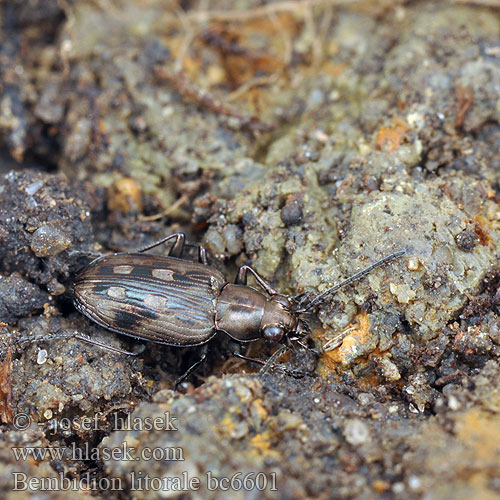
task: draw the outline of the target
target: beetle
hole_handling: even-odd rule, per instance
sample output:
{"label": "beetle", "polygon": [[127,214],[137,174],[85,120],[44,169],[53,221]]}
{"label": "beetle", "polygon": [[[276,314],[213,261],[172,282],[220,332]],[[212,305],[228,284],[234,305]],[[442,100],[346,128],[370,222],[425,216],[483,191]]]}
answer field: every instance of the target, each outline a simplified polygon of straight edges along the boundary
{"label": "beetle", "polygon": [[[90,263],[77,276],[73,285],[73,302],[78,311],[99,325],[111,331],[140,339],[168,345],[186,347],[206,344],[219,332],[223,332],[238,343],[248,343],[262,338],[274,343],[283,342],[289,345],[291,341],[301,339],[307,334],[308,328],[301,315],[314,309],[324,302],[325,298],[340,288],[361,278],[373,270],[403,255],[405,251],[396,252],[378,261],[340,283],[317,295],[302,294],[293,298],[279,293],[250,266],[244,265],[239,268],[234,285],[228,282],[218,270],[208,265],[206,250],[202,247],[186,244],[184,233],[175,233],[139,250],[101,256]],[[144,254],[148,250],[168,242],[173,242],[167,256]],[[183,258],[186,247],[198,248],[198,263]],[[176,385],[186,378],[206,357],[205,351],[199,360],[178,380]],[[247,286],[247,277],[249,272],[263,291]],[[240,355],[245,360],[263,362]]]}

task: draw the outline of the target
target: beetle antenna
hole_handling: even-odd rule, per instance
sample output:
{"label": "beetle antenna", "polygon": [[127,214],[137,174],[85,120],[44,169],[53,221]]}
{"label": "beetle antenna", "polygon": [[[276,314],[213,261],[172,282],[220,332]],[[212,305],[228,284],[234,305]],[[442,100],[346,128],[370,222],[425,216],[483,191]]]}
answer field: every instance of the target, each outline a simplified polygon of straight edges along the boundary
{"label": "beetle antenna", "polygon": [[341,282],[321,293],[315,296],[304,306],[299,303],[300,309],[294,311],[299,314],[307,312],[320,305],[324,301],[326,297],[334,293],[340,289],[352,283],[361,279],[374,270],[402,256],[407,253],[406,249],[389,255],[379,260]]}
{"label": "beetle antenna", "polygon": [[295,377],[302,377],[307,376],[314,377],[314,374],[309,373],[299,370],[290,370],[279,365],[274,364],[274,361],[282,355],[289,348],[286,346],[282,346],[265,361],[260,359],[248,357],[236,351],[232,352],[233,356],[251,362],[261,365],[263,367],[258,371],[261,376],[271,369],[276,370],[280,373]]}

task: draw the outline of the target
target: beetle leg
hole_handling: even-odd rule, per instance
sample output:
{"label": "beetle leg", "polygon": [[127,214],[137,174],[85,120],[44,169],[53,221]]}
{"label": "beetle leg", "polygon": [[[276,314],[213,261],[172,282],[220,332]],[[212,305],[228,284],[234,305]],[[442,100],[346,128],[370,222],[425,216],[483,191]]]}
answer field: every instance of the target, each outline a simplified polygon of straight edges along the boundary
{"label": "beetle leg", "polygon": [[276,295],[277,291],[271,287],[269,283],[262,278],[254,269],[246,265],[244,265],[239,268],[235,282],[237,284],[246,285],[247,281],[247,273],[250,272],[254,277],[259,285],[271,296]]}
{"label": "beetle leg", "polygon": [[208,265],[207,255],[206,250],[204,247],[200,246],[199,249],[199,259],[200,263],[205,264],[203,265]]}
{"label": "beetle leg", "polygon": [[95,345],[104,349],[114,352],[127,355],[134,356],[138,356],[138,353],[131,352],[99,341],[80,333],[74,333],[64,334],[66,333],[59,334],[59,333],[52,335],[41,335],[30,337],[24,337],[15,340],[15,344],[19,344],[27,342],[30,343],[40,341],[45,341],[65,339],[76,339],[89,344]]}
{"label": "beetle leg", "polygon": [[[313,376],[315,375],[299,370],[289,370],[281,366],[272,363],[275,359],[274,355],[266,361],[260,359],[248,357],[242,354],[237,351],[232,351],[233,356],[234,356],[247,361],[259,364],[263,367],[258,373],[263,374],[269,369],[273,369],[290,376],[295,377]],[[276,352],[280,352],[277,357],[282,354],[284,350],[280,349]]]}
{"label": "beetle leg", "polygon": [[198,253],[198,261],[204,265],[208,265],[207,255],[206,250],[204,247],[196,245],[184,243],[183,251],[186,247],[197,249]]}
{"label": "beetle leg", "polygon": [[268,359],[261,369],[260,372],[262,374],[266,373],[271,367],[275,367],[276,365],[274,363],[279,357],[287,351],[290,347],[286,345],[283,345],[272,354]]}
{"label": "beetle leg", "polygon": [[204,247],[189,244],[185,243],[185,233],[174,233],[151,244],[145,247],[135,250],[137,252],[144,252],[167,242],[172,239],[176,239],[175,240],[167,255],[178,258],[182,258],[186,246],[187,247],[198,248],[198,256],[199,262],[205,265],[208,265],[206,250]]}
{"label": "beetle leg", "polygon": [[184,242],[183,248],[181,252],[181,255],[173,255],[171,252],[169,255],[177,257],[181,257],[184,255],[182,255],[186,247],[197,249],[198,253],[198,261],[204,265],[208,265],[207,254],[206,250],[204,247],[196,245],[185,243]]}
{"label": "beetle leg", "polygon": [[173,257],[182,258],[183,250],[184,252],[185,240],[185,234],[183,233],[177,233],[176,235],[176,239],[169,252],[168,255]]}
{"label": "beetle leg", "polygon": [[295,347],[292,342],[293,341],[300,345],[303,349],[311,352],[315,355],[320,356],[322,353],[322,351],[314,347],[311,347],[304,343],[302,341],[299,337],[286,337],[288,338],[286,339],[290,341],[290,345],[289,347],[293,349]]}
{"label": "beetle leg", "polygon": [[231,339],[229,342],[229,348],[233,356],[247,361],[254,362],[261,365],[265,365],[266,363],[265,361],[255,358],[251,358],[242,354],[241,355],[242,344],[236,341]]}
{"label": "beetle leg", "polygon": [[232,354],[233,356],[247,361],[252,362],[259,364],[263,366],[266,365],[266,362],[260,359],[256,358],[252,358],[244,355],[239,352],[239,351],[236,350],[232,352]]}
{"label": "beetle leg", "polygon": [[185,373],[178,378],[177,379],[174,386],[174,391],[178,391],[178,386],[192,373],[204,362],[205,362],[207,358],[207,354],[208,346],[204,346],[202,350],[200,358],[185,371]]}
{"label": "beetle leg", "polygon": [[181,256],[183,250],[185,239],[185,233],[175,233],[159,240],[151,244],[134,251],[138,252],[144,252],[151,249],[156,247],[170,240],[175,238],[175,241],[170,251],[169,250],[169,255],[177,257]]}
{"label": "beetle leg", "polygon": [[87,343],[98,346],[104,349],[110,350],[110,351],[119,353],[132,356],[136,356],[139,354],[133,352],[110,345],[93,339],[84,335],[80,334],[75,334],[74,338]]}

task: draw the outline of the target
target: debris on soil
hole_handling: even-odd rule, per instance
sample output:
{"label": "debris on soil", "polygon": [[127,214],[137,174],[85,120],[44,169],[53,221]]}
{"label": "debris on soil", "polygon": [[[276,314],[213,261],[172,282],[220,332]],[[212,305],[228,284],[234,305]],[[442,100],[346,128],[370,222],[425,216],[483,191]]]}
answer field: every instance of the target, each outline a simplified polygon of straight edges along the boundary
{"label": "debris on soil", "polygon": [[[500,236],[499,184],[500,152],[500,11],[494,2],[409,3],[380,1],[348,4],[329,0],[279,1],[243,0],[227,9],[227,2],[101,1],[14,0],[0,5],[0,495],[14,499],[24,495],[12,489],[16,479],[28,481],[30,492],[43,489],[40,480],[53,480],[50,498],[152,498],[325,498],[399,499],[496,498],[500,491],[499,444],[500,268],[498,259]],[[238,266],[250,265],[281,292],[293,296],[319,293],[386,255],[405,249],[405,255],[334,294],[313,314],[303,315],[311,333],[259,372],[247,361],[231,358],[227,335],[213,339],[205,365],[174,393],[174,381],[200,357],[200,351],[143,343],[108,332],[79,315],[72,306],[71,283],[76,273],[97,255],[142,247],[170,233],[184,231],[189,242],[206,246],[211,264],[233,282]],[[254,341],[247,346],[246,356],[266,360],[277,347]],[[138,354],[133,357],[81,341],[85,337]],[[71,492],[53,490],[68,480],[78,481]],[[185,258],[197,258],[189,246]]]}
{"label": "debris on soil", "polygon": [[10,276],[6,277],[0,276],[0,321],[9,324],[14,322],[18,319],[40,311],[49,300],[48,294],[32,283],[21,276],[18,272],[14,272]]}
{"label": "debris on soil", "polygon": [[[89,194],[76,189],[76,185],[71,185],[63,175],[12,171],[3,178],[0,187],[0,252],[3,257],[0,269],[4,272],[16,271],[26,278],[41,286],[55,286],[59,280],[68,283],[76,265],[70,254],[88,253],[92,249],[90,211],[91,202]],[[33,297],[39,297],[41,292],[37,292]]]}
{"label": "debris on soil", "polygon": [[12,404],[12,388],[11,373],[12,349],[9,349],[2,360],[0,362],[0,422],[4,424],[11,423],[14,415]]}

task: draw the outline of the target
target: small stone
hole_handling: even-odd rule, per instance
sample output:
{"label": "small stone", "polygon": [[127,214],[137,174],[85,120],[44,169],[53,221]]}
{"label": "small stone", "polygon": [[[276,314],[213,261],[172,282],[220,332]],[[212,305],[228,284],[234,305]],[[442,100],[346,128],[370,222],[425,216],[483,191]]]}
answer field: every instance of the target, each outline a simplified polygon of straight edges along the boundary
{"label": "small stone", "polygon": [[47,224],[46,224],[39,227],[33,234],[31,240],[31,249],[37,257],[48,257],[57,255],[66,249],[71,245],[71,239],[65,232],[58,228]]}
{"label": "small stone", "polygon": [[405,284],[399,284],[391,283],[389,286],[390,292],[397,298],[398,302],[403,304],[407,304],[416,297],[416,292],[409,287]]}
{"label": "small stone", "polygon": [[409,411],[412,413],[416,414],[420,413],[419,409],[412,403],[410,403],[409,406]]}
{"label": "small stone", "polygon": [[409,270],[414,271],[418,270],[420,266],[420,262],[418,258],[419,257],[413,256],[408,259],[408,264],[407,266]]}
{"label": "small stone", "polygon": [[219,232],[214,226],[208,229],[205,235],[205,244],[207,249],[212,255],[216,256],[224,256],[225,252],[225,242],[222,236]]}
{"label": "small stone", "polygon": [[38,353],[37,358],[37,364],[41,365],[45,363],[47,360],[47,352],[45,349],[41,349]]}
{"label": "small stone", "polygon": [[408,386],[404,388],[406,389],[404,389],[407,394],[411,395],[415,394],[415,388],[411,385]]}
{"label": "small stone", "polygon": [[383,376],[389,381],[396,381],[401,379],[401,375],[397,367],[393,362],[386,358],[382,358],[380,362],[381,363],[382,371]]}
{"label": "small stone", "polygon": [[283,206],[281,210],[281,218],[283,222],[286,226],[290,226],[298,224],[302,221],[303,217],[303,212],[301,207],[298,202],[293,202]]}
{"label": "small stone", "polygon": [[358,396],[358,401],[363,405],[367,405],[373,400],[373,396],[369,395],[371,394],[364,393],[360,393]]}
{"label": "small stone", "polygon": [[395,482],[392,487],[392,491],[397,494],[400,494],[404,492],[405,491],[405,487],[404,483],[400,482]]}
{"label": "small stone", "polygon": [[249,428],[247,423],[243,421],[236,424],[234,428],[230,431],[230,434],[231,438],[236,439],[241,439],[245,437],[249,432]]}
{"label": "small stone", "polygon": [[479,238],[475,232],[471,230],[466,230],[456,235],[455,240],[458,248],[466,252],[471,252],[479,242]]}
{"label": "small stone", "polygon": [[419,477],[414,475],[413,475],[409,477],[408,481],[408,485],[410,489],[414,490],[418,490],[421,486],[422,483]]}
{"label": "small stone", "polygon": [[111,211],[115,211],[127,214],[131,212],[136,213],[142,212],[143,205],[142,200],[142,192],[140,187],[136,181],[129,177],[122,177],[113,184],[108,190],[107,208]]}
{"label": "small stone", "polygon": [[51,124],[56,124],[63,119],[65,108],[64,104],[66,100],[62,99],[60,86],[53,82],[49,82],[42,91],[39,100],[35,107],[34,112],[37,117],[46,123]]}
{"label": "small stone", "polygon": [[343,433],[345,438],[348,443],[354,446],[360,445],[370,440],[370,432],[368,426],[359,419],[354,419],[347,422]]}
{"label": "small stone", "polygon": [[387,481],[380,479],[376,479],[372,484],[372,488],[378,493],[383,493],[389,489],[391,484]]}
{"label": "small stone", "polygon": [[74,124],[66,139],[64,153],[70,162],[74,162],[81,158],[87,153],[91,143],[93,126],[91,120],[87,118],[82,118]]}
{"label": "small stone", "polygon": [[233,224],[229,224],[224,228],[223,232],[223,236],[225,240],[225,246],[230,256],[237,255],[242,251],[243,247],[243,234],[241,229],[237,225]]}
{"label": "small stone", "polygon": [[450,395],[448,398],[448,406],[452,411],[456,411],[460,409],[461,408],[461,404],[457,397],[453,395]]}
{"label": "small stone", "polygon": [[40,180],[32,183],[28,186],[25,188],[25,192],[29,195],[32,196],[43,186],[43,182],[44,181]]}
{"label": "small stone", "polygon": [[57,279],[53,278],[47,283],[47,290],[51,295],[55,296],[60,295],[64,293],[66,289],[65,286],[60,283]]}

